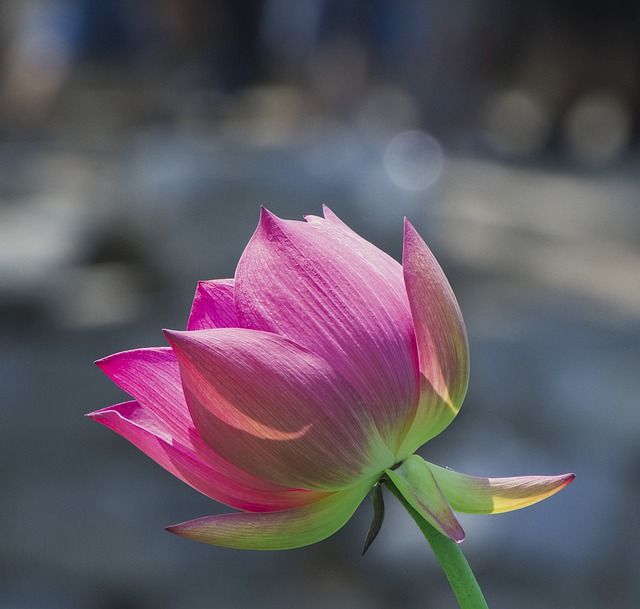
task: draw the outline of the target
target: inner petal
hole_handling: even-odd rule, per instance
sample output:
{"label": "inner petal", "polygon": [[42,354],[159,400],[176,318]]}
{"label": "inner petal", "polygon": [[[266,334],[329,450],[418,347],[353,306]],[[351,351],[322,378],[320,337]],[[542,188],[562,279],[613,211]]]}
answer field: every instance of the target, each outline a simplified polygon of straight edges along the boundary
{"label": "inner petal", "polygon": [[321,490],[337,490],[392,464],[393,457],[379,437],[363,400],[348,382],[323,360],[282,337],[268,333],[238,328],[166,333],[179,360],[186,401],[199,434],[214,451],[240,467],[267,480],[292,487]]}
{"label": "inner petal", "polygon": [[397,449],[407,418],[413,415],[417,401],[419,382],[417,350],[411,316],[400,265],[338,221],[311,217],[309,222],[283,221],[264,211],[259,226],[246,249],[236,271],[236,304],[240,326],[275,333],[288,338],[318,355],[341,373],[363,398],[382,437],[393,451]]}

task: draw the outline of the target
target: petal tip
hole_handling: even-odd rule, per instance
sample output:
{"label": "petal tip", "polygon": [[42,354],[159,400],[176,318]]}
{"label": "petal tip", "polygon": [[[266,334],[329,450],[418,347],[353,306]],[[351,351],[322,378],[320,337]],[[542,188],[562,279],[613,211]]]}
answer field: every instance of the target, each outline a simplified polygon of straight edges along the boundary
{"label": "petal tip", "polygon": [[330,209],[328,205],[324,204],[322,204],[322,208],[323,216],[326,219],[337,219],[337,217],[335,213]]}
{"label": "petal tip", "polygon": [[275,238],[275,235],[282,231],[285,225],[285,221],[280,218],[262,205],[259,222],[254,237],[258,236],[269,241]]}
{"label": "petal tip", "polygon": [[83,416],[89,419],[103,424],[107,424],[113,413],[112,407],[109,407],[86,413]]}
{"label": "petal tip", "polygon": [[352,230],[342,219],[325,204],[324,203],[322,207],[324,219],[335,227],[339,227],[348,231],[353,232]]}
{"label": "petal tip", "polygon": [[188,532],[191,527],[183,526],[189,523],[180,523],[178,524],[171,525],[164,527],[165,531],[186,539],[192,539]]}
{"label": "petal tip", "polygon": [[259,220],[260,225],[270,225],[277,222],[280,218],[274,214],[272,212],[262,205],[260,207],[260,222]]}
{"label": "petal tip", "polygon": [[403,265],[406,258],[410,253],[408,250],[414,251],[420,246],[424,246],[431,255],[431,253],[418,232],[409,219],[405,216],[404,220],[403,231]]}
{"label": "petal tip", "polygon": [[443,533],[453,541],[458,544],[462,543],[466,539],[466,534],[462,526],[459,521],[455,518],[453,523],[447,523],[447,527],[443,527]]}
{"label": "petal tip", "polygon": [[194,333],[190,332],[164,329],[162,331],[170,346],[173,352],[177,355],[183,351],[187,346],[189,340],[186,335]]}
{"label": "petal tip", "polygon": [[162,332],[165,337],[169,342],[171,344],[178,343],[185,338],[182,336],[188,333],[187,332],[175,330],[167,329],[163,329]]}
{"label": "petal tip", "polygon": [[403,221],[403,226],[405,234],[409,233],[410,232],[415,232],[415,229],[410,221],[407,216],[404,216]]}
{"label": "petal tip", "polygon": [[112,357],[111,355],[96,360],[93,362],[96,366],[102,370],[103,370],[107,367],[109,362]]}

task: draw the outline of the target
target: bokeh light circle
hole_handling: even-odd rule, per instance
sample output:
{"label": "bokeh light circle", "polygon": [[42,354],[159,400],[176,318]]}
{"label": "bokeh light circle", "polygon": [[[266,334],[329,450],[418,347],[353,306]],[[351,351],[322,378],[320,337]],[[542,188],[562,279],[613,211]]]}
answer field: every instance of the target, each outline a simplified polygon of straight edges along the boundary
{"label": "bokeh light circle", "polygon": [[423,131],[412,130],[399,133],[392,138],[386,148],[383,161],[385,170],[391,181],[398,187],[406,190],[415,191],[427,189],[436,183],[442,174],[444,167],[444,154],[441,146],[435,138]]}

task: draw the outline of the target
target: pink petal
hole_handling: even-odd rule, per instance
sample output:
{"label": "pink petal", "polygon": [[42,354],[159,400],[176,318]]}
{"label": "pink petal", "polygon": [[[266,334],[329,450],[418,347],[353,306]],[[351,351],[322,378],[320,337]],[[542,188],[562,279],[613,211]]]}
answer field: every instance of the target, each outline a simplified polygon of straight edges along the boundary
{"label": "pink petal", "polygon": [[278,335],[246,329],[216,329],[193,332],[165,332],[179,360],[186,400],[199,434],[213,450],[241,468],[259,477],[291,487],[324,490],[338,490],[393,464],[393,457],[380,441],[362,399],[344,379],[322,359]]}
{"label": "pink petal", "polygon": [[187,326],[187,330],[195,330],[226,327],[238,327],[235,305],[234,284],[234,279],[224,279],[222,280],[202,281],[198,284]]}
{"label": "pink petal", "polygon": [[309,545],[322,540],[339,530],[351,517],[375,481],[365,481],[353,487],[330,495],[310,505],[294,509],[260,514],[236,513],[205,517],[169,527],[169,531],[190,539],[219,546],[241,549],[266,550],[292,549]]}
{"label": "pink petal", "polygon": [[[202,462],[218,474],[213,483],[223,479],[229,481],[224,483],[233,487],[242,487],[238,501],[245,502],[244,497],[254,491],[258,494],[252,502],[271,501],[268,497],[263,497],[262,493],[272,494],[286,491],[287,487],[269,482],[234,465],[216,453],[202,441],[195,428],[184,397],[177,358],[169,347],[133,350],[112,355],[96,363],[117,385],[135,398],[142,408],[142,412],[136,412],[137,427],[147,429],[140,421],[148,425],[148,432],[171,445],[179,445],[196,460]],[[219,494],[214,486],[205,490],[197,488],[214,499],[235,507],[241,507],[245,503],[239,503],[229,496],[229,491],[221,490]],[[105,416],[129,420],[130,409],[119,413],[106,415],[114,409],[108,408],[93,414],[100,415],[102,423]],[[118,421],[118,433],[122,433],[124,423]],[[124,436],[133,441],[128,434]]]}
{"label": "pink petal", "polygon": [[117,385],[124,391],[132,396],[157,418],[166,421],[166,427],[171,430],[171,435],[182,444],[188,445],[193,427],[183,395],[178,362],[171,349],[166,348],[145,348],[117,353],[97,361],[96,365]]}
{"label": "pink petal", "polygon": [[443,271],[426,245],[410,223],[406,220],[403,261],[404,280],[413,318],[419,354],[420,370],[423,376],[420,402],[413,425],[403,446],[402,455],[411,453],[419,446],[442,431],[453,419],[459,410],[466,392],[469,374],[469,354],[465,327],[457,301]]}
{"label": "pink petal", "polygon": [[262,489],[248,487],[241,482],[246,475],[231,477],[216,470],[190,447],[182,445],[171,436],[171,432],[165,426],[165,422],[160,420],[138,403],[131,401],[94,412],[87,416],[103,424],[125,438],[171,473],[200,492],[216,500],[236,508],[253,511],[266,511],[288,509],[315,502],[322,497],[322,493],[308,491],[302,492],[284,488],[278,488],[274,485],[264,484]]}
{"label": "pink petal", "polygon": [[288,338],[321,357],[344,376],[364,399],[383,438],[393,452],[397,449],[408,417],[414,412],[419,390],[418,364],[413,327],[400,264],[357,235],[327,211],[327,219],[308,217],[308,222],[284,221],[263,210],[260,222],[239,263],[236,274],[236,302],[240,326],[275,333]]}

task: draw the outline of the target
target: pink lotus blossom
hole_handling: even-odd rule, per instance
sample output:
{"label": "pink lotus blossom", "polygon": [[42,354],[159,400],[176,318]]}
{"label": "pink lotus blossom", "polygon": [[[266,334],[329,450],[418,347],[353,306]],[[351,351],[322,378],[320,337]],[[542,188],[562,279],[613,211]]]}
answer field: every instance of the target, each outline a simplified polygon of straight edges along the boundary
{"label": "pink lotus blossom", "polygon": [[322,540],[342,527],[372,488],[383,479],[391,481],[415,510],[444,535],[460,542],[465,536],[453,510],[474,513],[494,513],[520,508],[545,498],[569,484],[574,475],[478,478],[441,468],[413,454],[419,447],[446,428],[459,411],[468,385],[469,362],[466,332],[458,304],[443,271],[412,225],[406,220],[402,265],[356,234],[325,207],[323,218],[308,215],[305,222],[282,220],[264,209],[257,229],[243,253],[233,279],[199,282],[186,331],[165,331],[170,347],[144,348],[115,354],[97,362],[101,369],[134,399],[88,415],[122,435],[170,472],[205,495],[240,511],[207,517],[168,527],[181,536],[221,546],[255,549],[283,549],[303,546]]}

